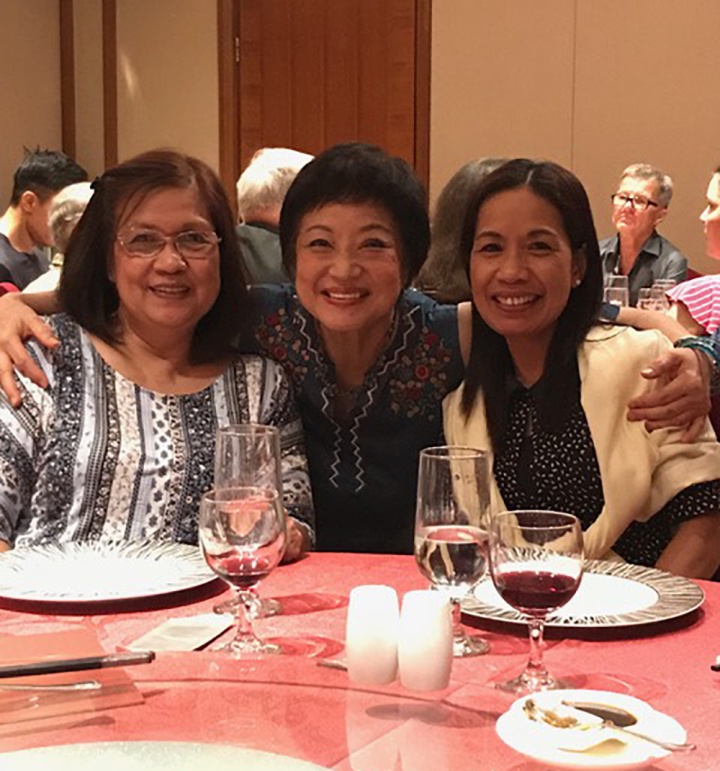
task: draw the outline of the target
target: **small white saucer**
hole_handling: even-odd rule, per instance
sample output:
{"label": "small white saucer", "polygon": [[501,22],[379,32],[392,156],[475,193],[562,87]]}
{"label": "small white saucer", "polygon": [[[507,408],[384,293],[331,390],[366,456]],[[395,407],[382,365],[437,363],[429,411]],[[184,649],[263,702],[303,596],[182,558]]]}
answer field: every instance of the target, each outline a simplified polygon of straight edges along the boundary
{"label": "small white saucer", "polygon": [[[546,723],[531,720],[522,708],[529,697],[542,709],[566,709],[560,704],[563,700],[575,702],[592,702],[625,709],[637,717],[637,723],[630,728],[660,739],[678,743],[686,741],[686,731],[675,719],[654,709],[645,702],[630,696],[613,692],[577,689],[546,691],[519,698],[497,721],[496,730],[502,741],[518,752],[530,758],[562,768],[586,769],[630,769],[667,756],[670,752],[649,742],[607,729],[583,731],[570,728],[556,728]],[[586,723],[601,722],[588,714]],[[572,711],[577,718],[584,713]],[[574,752],[565,747],[578,747]],[[593,741],[605,736],[607,740]]]}

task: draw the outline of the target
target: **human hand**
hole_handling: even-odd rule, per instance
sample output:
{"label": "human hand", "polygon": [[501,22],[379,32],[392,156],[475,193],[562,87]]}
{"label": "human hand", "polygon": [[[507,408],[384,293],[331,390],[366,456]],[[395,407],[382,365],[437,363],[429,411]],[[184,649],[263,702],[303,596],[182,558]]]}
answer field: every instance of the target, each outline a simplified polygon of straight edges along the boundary
{"label": "human hand", "polygon": [[283,564],[293,562],[299,560],[308,551],[310,544],[310,540],[306,530],[301,526],[292,518],[288,518],[286,546],[282,561]]}
{"label": "human hand", "polygon": [[33,310],[23,303],[21,295],[13,293],[0,297],[0,384],[12,406],[17,407],[21,405],[21,396],[15,376],[15,369],[43,388],[47,387],[48,383],[46,376],[32,358],[23,344],[23,340],[33,336],[45,347],[53,349],[58,348],[59,342],[50,329]]}
{"label": "human hand", "polygon": [[641,373],[645,378],[657,381],[657,388],[629,402],[628,420],[645,422],[645,427],[649,432],[661,428],[683,428],[682,442],[692,442],[701,434],[710,408],[709,362],[703,363],[704,357],[689,349],[673,349],[663,354]]}

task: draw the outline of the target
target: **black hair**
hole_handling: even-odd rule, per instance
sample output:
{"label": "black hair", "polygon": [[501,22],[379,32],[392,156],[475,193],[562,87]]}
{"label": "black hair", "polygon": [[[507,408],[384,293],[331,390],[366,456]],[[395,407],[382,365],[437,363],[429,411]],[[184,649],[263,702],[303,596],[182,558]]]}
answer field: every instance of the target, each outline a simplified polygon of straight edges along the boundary
{"label": "black hair", "polygon": [[389,155],[379,147],[362,143],[337,144],[323,152],[301,169],[288,191],[283,203],[280,220],[280,237],[285,269],[291,277],[295,277],[296,259],[295,244],[303,215],[326,205],[336,203],[362,203],[369,202],[380,205],[388,211],[397,226],[402,247],[400,256],[404,286],[408,286],[417,274],[426,259],[430,241],[430,230],[424,189],[407,162],[400,158]]}
{"label": "black hair", "polygon": [[247,319],[248,293],[242,277],[240,253],[235,231],[233,214],[221,183],[215,173],[202,161],[172,150],[156,150],[141,154],[107,171],[93,183],[95,192],[71,237],[65,257],[59,287],[59,303],[83,328],[109,343],[119,342],[116,315],[119,304],[118,292],[108,273],[117,232],[118,219],[127,205],[137,205],[153,193],[172,188],[195,188],[200,201],[206,208],[215,231],[220,238],[219,248],[220,290],[213,306],[197,324],[193,334],[190,357],[193,364],[216,361],[232,352],[232,343]]}
{"label": "black hair", "polygon": [[[527,188],[553,206],[559,213],[573,253],[581,253],[585,261],[585,271],[580,284],[572,289],[567,304],[559,317],[547,354],[541,388],[537,393],[540,419],[546,429],[561,422],[573,388],[577,381],[577,350],[595,320],[602,297],[603,285],[602,267],[596,232],[587,195],[581,183],[571,172],[552,162],[515,159],[504,164],[481,182],[468,210],[463,229],[462,251],[468,273],[479,211],[485,202],[499,193],[520,188]],[[501,448],[509,396],[508,377],[515,370],[505,338],[493,330],[473,306],[472,315],[472,344],[461,400],[463,414],[469,416],[479,392],[483,392],[489,433],[495,451]]]}
{"label": "black hair", "polygon": [[24,192],[30,191],[36,194],[41,200],[45,200],[70,184],[86,181],[88,177],[87,172],[72,159],[60,151],[46,150],[37,149],[32,151],[26,149],[24,159],[14,173],[13,184],[10,201],[10,206],[17,206]]}

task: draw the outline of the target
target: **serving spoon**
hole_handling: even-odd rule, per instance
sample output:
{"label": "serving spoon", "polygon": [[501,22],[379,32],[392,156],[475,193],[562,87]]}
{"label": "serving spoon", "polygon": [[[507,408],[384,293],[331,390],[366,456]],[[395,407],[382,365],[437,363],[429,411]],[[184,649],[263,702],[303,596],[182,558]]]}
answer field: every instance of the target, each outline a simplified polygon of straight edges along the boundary
{"label": "serving spoon", "polygon": [[637,718],[626,710],[610,705],[594,703],[561,702],[565,705],[594,716],[600,718],[602,722],[598,724],[585,724],[572,716],[561,716],[552,710],[541,708],[531,699],[527,699],[522,708],[531,719],[537,720],[538,716],[546,723],[557,728],[573,728],[580,729],[599,728],[609,728],[615,731],[649,742],[669,751],[690,751],[695,749],[697,745],[690,743],[677,743],[664,741],[637,731],[631,730],[626,726],[637,724]]}

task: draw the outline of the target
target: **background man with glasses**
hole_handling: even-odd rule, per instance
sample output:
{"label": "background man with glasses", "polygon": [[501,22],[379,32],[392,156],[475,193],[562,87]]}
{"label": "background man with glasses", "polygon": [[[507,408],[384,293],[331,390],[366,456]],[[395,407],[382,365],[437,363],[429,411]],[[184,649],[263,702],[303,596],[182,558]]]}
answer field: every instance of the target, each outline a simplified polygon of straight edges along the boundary
{"label": "background man with glasses", "polygon": [[617,192],[612,195],[613,210],[612,219],[618,235],[599,241],[605,276],[616,274],[628,276],[630,303],[635,306],[640,288],[649,287],[658,279],[672,279],[678,282],[686,279],[688,259],[669,241],[656,232],[656,226],[666,217],[673,190],[672,178],[648,164],[635,164],[626,168],[622,173]]}

